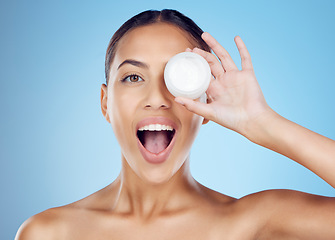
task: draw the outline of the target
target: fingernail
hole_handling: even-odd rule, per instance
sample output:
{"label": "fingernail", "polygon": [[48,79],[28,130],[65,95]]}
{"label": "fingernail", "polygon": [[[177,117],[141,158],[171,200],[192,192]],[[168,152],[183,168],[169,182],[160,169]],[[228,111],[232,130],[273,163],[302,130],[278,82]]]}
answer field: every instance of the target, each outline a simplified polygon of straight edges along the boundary
{"label": "fingernail", "polygon": [[207,32],[203,32],[201,36],[202,36],[203,40],[205,37],[206,39],[209,33]]}

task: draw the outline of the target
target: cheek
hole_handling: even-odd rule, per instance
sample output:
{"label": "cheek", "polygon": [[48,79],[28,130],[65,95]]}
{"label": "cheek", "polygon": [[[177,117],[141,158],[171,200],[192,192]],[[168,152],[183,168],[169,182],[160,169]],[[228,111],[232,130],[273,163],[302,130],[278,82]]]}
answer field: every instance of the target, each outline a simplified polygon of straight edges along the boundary
{"label": "cheek", "polygon": [[179,150],[185,153],[183,154],[188,154],[196,137],[201,126],[202,125],[203,117],[200,116],[192,113],[185,109],[182,109],[178,115],[182,117],[181,122],[182,120],[182,130],[180,138],[181,144],[180,143],[181,149]]}
{"label": "cheek", "polygon": [[112,127],[116,137],[119,143],[122,147],[129,145],[128,141],[130,136],[131,138],[133,134],[133,128],[132,124],[136,111],[136,102],[133,98],[135,97],[130,94],[126,94],[115,91],[116,92],[111,92],[110,98],[108,100],[108,111],[110,118]]}
{"label": "cheek", "polygon": [[179,116],[183,116],[183,122],[186,126],[188,132],[192,135],[196,135],[202,124],[204,118],[196,114],[192,113],[185,108],[183,107],[182,106],[178,114]]}
{"label": "cheek", "polygon": [[123,123],[123,122],[131,119],[133,119],[128,117],[133,116],[136,107],[136,96],[126,91],[119,91],[121,90],[117,88],[113,88],[109,93],[108,104],[108,110],[112,117],[112,121]]}
{"label": "cheek", "polygon": [[192,114],[192,116],[189,121],[189,125],[190,127],[188,129],[188,135],[189,135],[191,139],[191,143],[192,145],[194,141],[202,124],[203,118],[195,114]]}
{"label": "cheek", "polygon": [[191,117],[189,118],[191,118],[190,122],[191,120],[191,125],[193,129],[194,130],[199,129],[201,126],[204,119],[203,117],[196,114],[191,113]]}

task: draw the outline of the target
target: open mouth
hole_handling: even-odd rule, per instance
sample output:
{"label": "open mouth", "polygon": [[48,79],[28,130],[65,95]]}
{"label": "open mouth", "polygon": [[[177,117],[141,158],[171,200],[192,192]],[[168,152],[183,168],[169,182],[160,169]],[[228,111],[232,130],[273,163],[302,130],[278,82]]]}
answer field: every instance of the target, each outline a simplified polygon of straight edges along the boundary
{"label": "open mouth", "polygon": [[166,149],[170,144],[175,134],[175,129],[172,127],[167,125],[155,124],[151,124],[142,127],[137,130],[137,136],[141,143],[144,148],[150,152],[156,154],[158,154]]}

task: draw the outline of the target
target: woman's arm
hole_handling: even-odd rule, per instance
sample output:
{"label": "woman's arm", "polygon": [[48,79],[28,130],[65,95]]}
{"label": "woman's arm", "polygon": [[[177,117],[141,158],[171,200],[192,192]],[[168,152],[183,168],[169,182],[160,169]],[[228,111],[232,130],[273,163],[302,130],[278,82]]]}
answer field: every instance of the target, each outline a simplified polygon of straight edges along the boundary
{"label": "woman's arm", "polygon": [[311,170],[335,188],[335,141],[320,135],[307,129],[284,118],[275,112],[267,105],[254,73],[250,55],[245,45],[240,37],[236,37],[235,41],[241,57],[242,68],[241,72],[235,64],[226,50],[208,33],[204,33],[203,38],[217,55],[219,60],[212,54],[196,48],[191,51],[199,54],[205,58],[209,63],[214,77],[207,91],[208,99],[208,103],[206,104],[179,97],[175,100],[182,104],[189,110],[193,112],[241,134],[253,142],[277,152],[288,157]]}
{"label": "woman's arm", "polygon": [[288,157],[309,169],[318,175],[335,188],[335,141],[307,129],[299,125],[284,118],[273,111],[272,111],[248,125],[247,136],[251,141],[270,149]]}

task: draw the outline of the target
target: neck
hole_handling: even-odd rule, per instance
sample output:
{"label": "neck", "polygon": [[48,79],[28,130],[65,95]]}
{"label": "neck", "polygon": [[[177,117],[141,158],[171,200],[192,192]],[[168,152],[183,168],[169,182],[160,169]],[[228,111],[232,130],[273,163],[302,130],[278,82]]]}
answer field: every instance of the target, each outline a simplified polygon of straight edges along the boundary
{"label": "neck", "polygon": [[190,174],[189,164],[189,160],[187,159],[177,172],[167,181],[160,183],[151,183],[140,178],[131,168],[124,158],[123,160],[122,169],[120,174],[115,183],[118,190],[118,195],[114,204],[114,211],[119,212],[128,213],[146,219],[166,213],[176,212],[184,210],[192,205],[192,200],[197,192],[199,192],[199,185]]}

